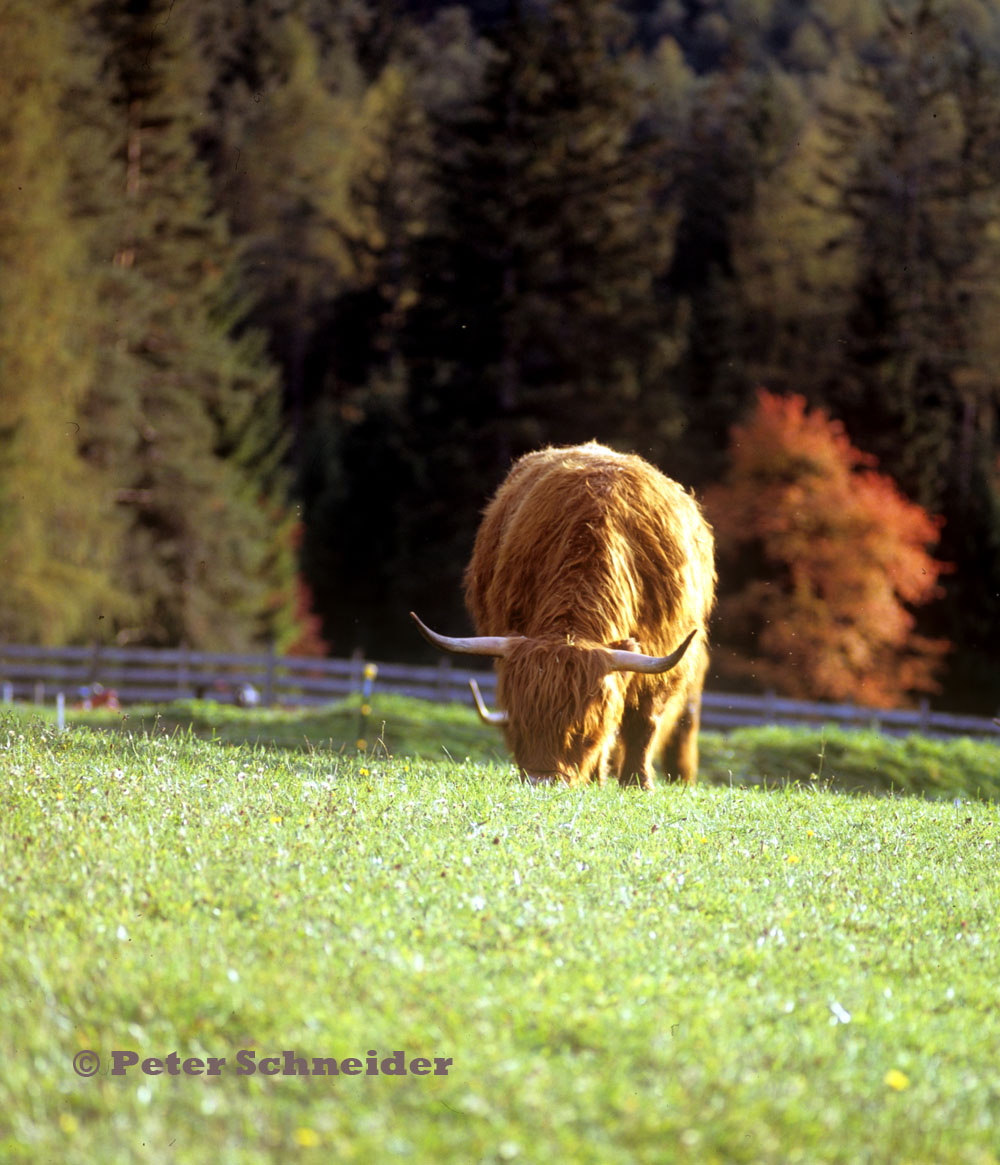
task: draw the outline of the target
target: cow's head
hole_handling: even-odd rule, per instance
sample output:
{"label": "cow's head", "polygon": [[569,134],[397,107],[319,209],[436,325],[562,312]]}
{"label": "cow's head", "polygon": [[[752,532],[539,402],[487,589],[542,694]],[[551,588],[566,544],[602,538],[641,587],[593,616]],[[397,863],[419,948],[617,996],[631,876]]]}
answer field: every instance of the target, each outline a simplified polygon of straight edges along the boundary
{"label": "cow's head", "polygon": [[669,656],[653,657],[617,644],[603,645],[515,636],[451,638],[432,631],[411,611],[422,634],[431,644],[451,653],[490,656],[500,660],[498,672],[498,701],[504,711],[488,712],[473,681],[473,692],[482,719],[502,727],[523,779],[535,783],[561,781],[571,784],[599,773],[613,742],[623,709],[627,673],[666,673],[679,663],[697,632],[693,630]]}

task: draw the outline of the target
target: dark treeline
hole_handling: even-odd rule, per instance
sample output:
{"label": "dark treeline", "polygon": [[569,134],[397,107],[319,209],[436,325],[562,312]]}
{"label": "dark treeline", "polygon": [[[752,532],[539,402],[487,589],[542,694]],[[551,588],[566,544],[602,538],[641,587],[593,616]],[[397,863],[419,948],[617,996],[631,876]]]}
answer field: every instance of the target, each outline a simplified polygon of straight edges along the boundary
{"label": "dark treeline", "polygon": [[406,619],[411,607],[448,632],[466,629],[460,578],[482,506],[516,455],[543,444],[595,439],[639,452],[701,493],[725,477],[730,434],[765,386],[826,410],[912,501],[943,520],[936,556],[950,564],[939,599],[919,612],[919,632],[953,644],[940,677],[948,706],[993,709],[1000,700],[994,626],[1000,582],[1000,14],[991,0],[630,0],[472,0],[464,6],[425,0],[0,0],[0,552],[4,573],[0,635],[15,640],[103,640],[241,648],[265,641],[317,650],[307,613],[310,601],[331,651],[399,658],[424,654]]}

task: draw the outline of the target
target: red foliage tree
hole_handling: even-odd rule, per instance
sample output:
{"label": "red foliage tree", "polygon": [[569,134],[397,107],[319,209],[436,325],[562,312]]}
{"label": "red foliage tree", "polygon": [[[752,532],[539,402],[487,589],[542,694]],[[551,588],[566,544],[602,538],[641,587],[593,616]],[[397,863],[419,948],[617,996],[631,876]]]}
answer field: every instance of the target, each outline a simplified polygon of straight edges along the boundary
{"label": "red foliage tree", "polygon": [[748,422],[732,427],[728,478],[708,492],[704,506],[716,530],[722,588],[715,633],[720,648],[714,656],[724,674],[747,677],[784,693],[805,698],[847,700],[879,708],[898,704],[914,693],[936,690],[934,671],[949,644],[914,634],[913,608],[936,597],[943,565],[928,553],[937,543],[940,522],[903,496],[890,478],[874,471],[875,460],[852,446],[841,424],[820,410],[809,411],[802,396],[782,397],[761,389]]}
{"label": "red foliage tree", "polygon": [[295,617],[298,630],[297,638],[284,650],[286,655],[305,658],[324,658],[329,655],[329,645],[322,635],[322,619],[314,613],[312,591],[301,575],[297,575],[295,582]]}
{"label": "red foliage tree", "polygon": [[322,658],[329,655],[330,648],[322,633],[322,620],[314,611],[312,591],[302,574],[299,565],[303,528],[302,522],[290,515],[272,511],[273,517],[271,545],[268,552],[281,565],[283,585],[270,594],[270,619],[268,641],[278,653],[302,658]]}

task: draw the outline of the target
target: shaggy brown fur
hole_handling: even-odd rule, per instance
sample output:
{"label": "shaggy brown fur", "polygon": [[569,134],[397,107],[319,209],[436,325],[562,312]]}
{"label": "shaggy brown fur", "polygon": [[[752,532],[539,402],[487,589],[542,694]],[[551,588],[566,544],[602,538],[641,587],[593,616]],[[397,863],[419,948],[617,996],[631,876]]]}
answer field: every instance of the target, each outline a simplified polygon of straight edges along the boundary
{"label": "shaggy brown fur", "polygon": [[[510,718],[504,730],[522,772],[567,781],[601,779],[609,764],[622,783],[651,787],[651,753],[660,746],[668,776],[690,782],[696,777],[700,699],[707,662],[705,630],[714,599],[713,535],[693,497],[642,459],[593,444],[532,452],[517,462],[486,509],[465,576],[466,602],[480,635],[524,636],[498,664],[498,702]],[[660,675],[614,673],[603,647],[625,647],[653,655],[668,655],[696,627],[700,633],[674,670]]]}

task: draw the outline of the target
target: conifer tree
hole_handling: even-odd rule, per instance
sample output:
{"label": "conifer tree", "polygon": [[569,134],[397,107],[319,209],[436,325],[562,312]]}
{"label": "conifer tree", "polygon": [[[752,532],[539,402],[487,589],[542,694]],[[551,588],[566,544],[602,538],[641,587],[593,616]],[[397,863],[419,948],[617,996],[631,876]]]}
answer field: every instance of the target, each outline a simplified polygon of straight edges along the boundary
{"label": "conifer tree", "polygon": [[963,413],[970,412],[974,429],[982,412],[997,407],[988,386],[1000,347],[993,322],[1000,303],[1000,251],[993,228],[1000,205],[1000,95],[997,72],[970,40],[955,37],[954,28],[935,0],[921,0],[910,17],[889,9],[881,33],[853,69],[841,100],[827,104],[824,115],[836,159],[848,158],[851,166],[834,171],[856,261],[849,345],[853,374],[830,388],[856,436],[898,474],[908,491],[925,505],[941,506],[949,484],[972,451],[960,446]]}
{"label": "conifer tree", "polygon": [[58,644],[74,637],[97,634],[100,617],[112,613],[121,598],[111,574],[116,526],[108,483],[79,453],[83,404],[94,374],[94,361],[87,339],[94,325],[95,284],[68,205],[67,126],[60,107],[65,76],[74,70],[68,24],[60,10],[21,0],[0,0],[0,102],[5,114],[0,137],[0,560],[4,582],[0,592],[0,639]]}
{"label": "conifer tree", "polygon": [[930,613],[934,625],[957,644],[951,678],[952,698],[982,700],[988,709],[1000,696],[994,653],[982,647],[992,635],[1000,577],[1000,503],[992,476],[1000,430],[1000,390],[995,374],[1000,358],[1000,245],[995,228],[1000,214],[1000,75],[994,51],[982,33],[992,19],[987,7],[920,0],[909,10],[887,9],[881,31],[849,73],[843,98],[824,107],[825,128],[834,143],[828,170],[848,225],[843,241],[854,257],[855,270],[840,346],[843,359],[830,370],[820,392],[843,419],[856,444],[874,453],[912,499],[944,516],[941,554],[954,565],[943,603]]}
{"label": "conifer tree", "polygon": [[[624,60],[628,25],[608,0],[560,0],[544,7],[509,3],[506,20],[490,28],[481,90],[464,104],[454,103],[435,118],[433,176],[437,193],[424,231],[408,249],[406,263],[418,276],[394,346],[396,360],[374,376],[365,419],[346,437],[345,464],[378,464],[378,478],[362,494],[375,506],[365,547],[383,540],[374,556],[384,579],[384,605],[401,614],[385,631],[399,639],[408,604],[453,624],[460,616],[458,579],[472,539],[478,507],[504,474],[512,457],[539,444],[600,438],[629,444],[655,456],[676,432],[678,419],[666,376],[676,357],[671,333],[656,305],[656,278],[667,266],[673,221],[656,202],[661,183],[655,151],[639,137],[640,94]],[[350,528],[353,517],[347,512],[335,525],[340,532]]]}
{"label": "conifer tree", "polygon": [[[422,411],[460,412],[472,439],[485,423],[502,435],[492,463],[502,470],[510,454],[541,440],[573,440],[594,435],[650,437],[647,426],[635,418],[635,432],[629,433],[637,402],[660,386],[672,354],[655,306],[655,279],[665,268],[671,241],[670,220],[657,208],[658,178],[653,150],[638,140],[639,93],[623,59],[629,25],[607,0],[561,0],[542,9],[511,3],[508,21],[491,34],[492,54],[479,100],[470,109],[438,126],[440,221],[424,242],[437,258],[420,287],[421,305],[412,315],[407,354],[413,370],[412,393]],[[669,396],[657,410],[669,422]]]}
{"label": "conifer tree", "polygon": [[271,353],[285,371],[285,414],[295,487],[305,521],[302,555],[317,608],[325,613],[334,650],[349,651],[359,642],[353,613],[356,604],[369,609],[392,597],[379,586],[393,549],[393,526],[368,516],[392,475],[364,434],[377,422],[398,362],[398,333],[414,293],[408,248],[424,225],[426,202],[425,118],[412,66],[373,44],[378,29],[361,32],[363,4],[347,5],[334,12],[305,3],[290,11],[233,5],[221,0],[210,11],[232,10],[239,25],[239,69],[216,86],[214,99],[225,112],[217,137],[210,143],[217,192],[247,259],[247,284],[254,298],[251,320],[268,331]]}
{"label": "conifer tree", "polygon": [[120,640],[236,649],[273,638],[280,644],[296,637],[294,558],[287,550],[292,519],[282,502],[279,384],[257,335],[239,330],[247,309],[238,286],[242,268],[223,217],[213,209],[207,173],[195,150],[209,79],[193,36],[190,8],[152,1],[128,7],[98,6],[89,33],[101,49],[105,105],[93,119],[103,147],[93,164],[107,167],[103,182],[83,182],[87,204],[79,207],[102,278],[99,294],[107,325],[94,386],[88,400],[87,457],[113,478],[126,527],[117,572],[134,605],[116,629]]}
{"label": "conifer tree", "polygon": [[247,260],[246,270],[254,296],[253,319],[268,331],[272,352],[283,368],[295,460],[323,379],[309,372],[323,346],[334,302],[370,279],[377,228],[374,207],[357,195],[357,186],[379,151],[377,121],[365,105],[366,83],[349,45],[342,37],[325,48],[308,23],[296,16],[281,13],[255,22],[260,40],[253,45],[253,74],[259,87],[252,92],[246,78],[234,82],[225,100],[240,107],[240,115],[225,126],[224,155],[230,161],[217,175],[216,187]]}
{"label": "conifer tree", "polygon": [[[676,373],[687,430],[678,474],[697,486],[720,474],[727,433],[750,400],[753,385],[748,368],[767,330],[767,314],[780,308],[768,297],[762,306],[747,272],[746,252],[754,263],[760,262],[759,247],[748,241],[770,180],[801,135],[803,97],[796,82],[774,69],[737,58],[727,67],[700,79],[691,91],[687,121],[671,158],[679,205],[676,243],[666,285],[669,304],[684,329],[683,353]],[[787,252],[779,261],[783,270],[789,266]]]}

